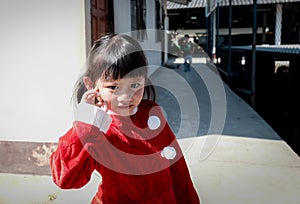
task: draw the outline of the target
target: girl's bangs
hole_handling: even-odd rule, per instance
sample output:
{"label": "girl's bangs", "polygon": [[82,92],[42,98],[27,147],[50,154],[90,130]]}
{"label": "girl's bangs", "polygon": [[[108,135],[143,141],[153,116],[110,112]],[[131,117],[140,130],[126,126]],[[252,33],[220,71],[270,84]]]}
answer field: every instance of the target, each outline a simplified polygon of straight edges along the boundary
{"label": "girl's bangs", "polygon": [[103,75],[104,79],[116,80],[119,79],[123,78],[140,77],[145,77],[146,79],[148,72],[148,68],[144,55],[140,52],[133,52],[135,53],[131,53],[119,58],[113,62],[109,63],[107,60],[107,67]]}

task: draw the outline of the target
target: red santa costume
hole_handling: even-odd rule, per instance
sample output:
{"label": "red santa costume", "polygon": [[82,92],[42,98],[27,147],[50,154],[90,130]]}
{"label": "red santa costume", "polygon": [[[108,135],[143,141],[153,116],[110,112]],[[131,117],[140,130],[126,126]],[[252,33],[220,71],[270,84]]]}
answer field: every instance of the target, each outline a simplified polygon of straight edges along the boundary
{"label": "red santa costume", "polygon": [[89,182],[93,171],[96,170],[101,174],[102,179],[97,192],[91,203],[127,203],[160,204],[164,203],[191,204],[201,203],[192,182],[186,162],[174,134],[165,119],[158,105],[152,102],[143,99],[135,113],[129,116],[121,116],[112,114],[108,117],[97,118],[91,122],[81,119],[75,120],[72,128],[63,136],[59,140],[57,150],[50,156],[50,164],[54,182],[62,189],[69,189],[82,187]]}

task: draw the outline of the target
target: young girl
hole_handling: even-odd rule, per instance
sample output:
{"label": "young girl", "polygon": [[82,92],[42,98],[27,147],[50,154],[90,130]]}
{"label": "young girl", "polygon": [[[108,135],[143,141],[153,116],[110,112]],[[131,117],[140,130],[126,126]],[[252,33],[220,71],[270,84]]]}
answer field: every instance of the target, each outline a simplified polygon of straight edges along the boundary
{"label": "young girl", "polygon": [[91,203],[141,203],[145,204],[170,203],[186,204],[201,203],[193,185],[185,159],[176,139],[159,107],[155,102],[155,91],[147,76],[147,60],[138,42],[126,35],[111,34],[103,37],[96,41],[89,54],[86,71],[76,84],[74,95],[76,99],[76,103],[73,126],[64,136],[60,137],[57,150],[50,156],[50,164],[54,182],[61,188],[66,189],[79,188],[88,183],[94,170],[98,171],[101,175],[102,179],[97,192]]}

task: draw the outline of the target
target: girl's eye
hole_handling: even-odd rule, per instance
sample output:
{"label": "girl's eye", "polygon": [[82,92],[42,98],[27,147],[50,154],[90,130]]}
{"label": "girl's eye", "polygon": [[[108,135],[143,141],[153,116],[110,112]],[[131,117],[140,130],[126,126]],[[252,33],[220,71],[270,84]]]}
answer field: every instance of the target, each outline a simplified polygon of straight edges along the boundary
{"label": "girl's eye", "polygon": [[140,87],[140,84],[138,83],[134,83],[129,86],[132,88],[136,88]]}
{"label": "girl's eye", "polygon": [[114,90],[118,89],[120,87],[116,86],[108,86],[107,88]]}

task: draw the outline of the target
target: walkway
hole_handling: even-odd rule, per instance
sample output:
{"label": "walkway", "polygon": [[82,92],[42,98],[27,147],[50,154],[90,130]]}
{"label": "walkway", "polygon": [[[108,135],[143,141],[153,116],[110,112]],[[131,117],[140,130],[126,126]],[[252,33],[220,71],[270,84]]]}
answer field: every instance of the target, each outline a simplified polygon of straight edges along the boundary
{"label": "walkway", "polygon": [[[194,62],[201,62],[194,65],[191,72],[184,72],[182,67],[169,70],[164,68],[157,70],[153,76],[154,83],[162,84],[161,91],[158,95],[158,101],[164,109],[172,129],[179,134],[180,142],[188,160],[195,184],[201,198],[202,203],[212,204],[227,203],[233,204],[271,203],[289,203],[293,204],[300,203],[300,158],[254,110],[224,84],[220,80],[213,65],[209,63],[202,59],[194,59]],[[198,137],[191,137],[190,132],[197,132]],[[200,116],[200,120],[195,123],[196,116]],[[167,91],[166,87],[175,87]],[[176,92],[176,97],[169,97]]]}

